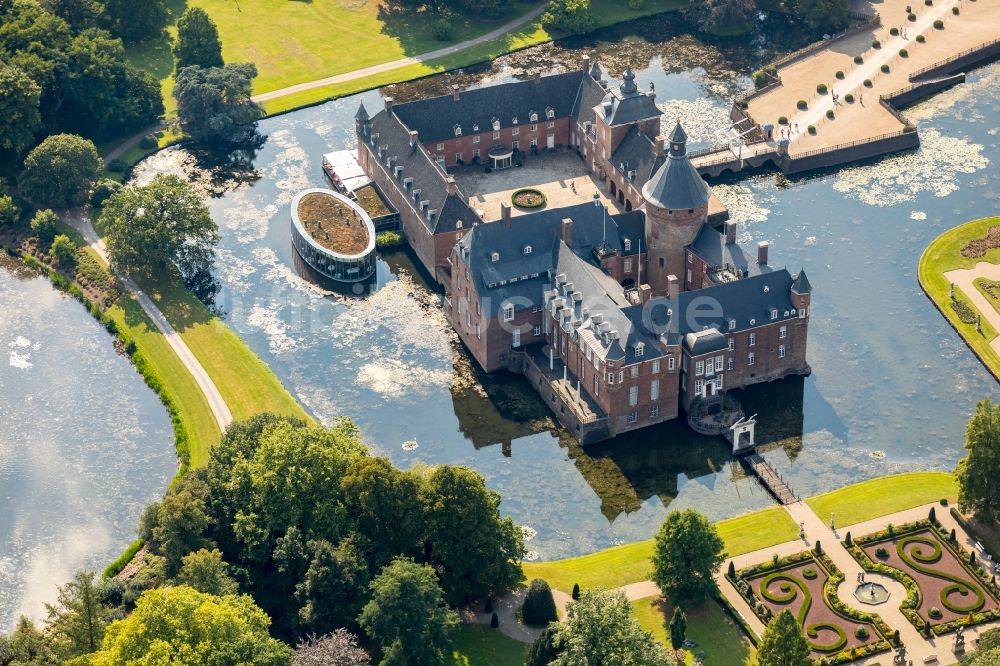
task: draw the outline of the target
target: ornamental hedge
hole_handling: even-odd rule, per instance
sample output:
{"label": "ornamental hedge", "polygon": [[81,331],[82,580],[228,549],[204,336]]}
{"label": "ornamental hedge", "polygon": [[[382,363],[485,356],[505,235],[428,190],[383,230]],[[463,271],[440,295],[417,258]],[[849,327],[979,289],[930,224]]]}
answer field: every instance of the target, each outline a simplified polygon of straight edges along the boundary
{"label": "ornamental hedge", "polygon": [[514,192],[511,196],[511,200],[514,206],[524,209],[535,209],[543,207],[546,202],[546,197],[540,190],[533,188],[522,188]]}

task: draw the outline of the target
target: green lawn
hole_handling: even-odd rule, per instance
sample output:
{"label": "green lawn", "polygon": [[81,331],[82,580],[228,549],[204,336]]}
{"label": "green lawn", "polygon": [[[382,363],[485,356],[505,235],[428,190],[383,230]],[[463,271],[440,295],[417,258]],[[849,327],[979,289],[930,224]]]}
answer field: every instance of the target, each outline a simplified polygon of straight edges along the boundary
{"label": "green lawn", "polygon": [[[993,374],[1000,378],[1000,356],[990,347],[990,343],[998,334],[985,319],[981,323],[982,332],[976,332],[974,324],[966,324],[961,321],[949,303],[949,282],[944,278],[944,273],[954,269],[974,267],[978,262],[1000,263],[1000,248],[990,250],[981,258],[965,258],[960,253],[960,248],[971,239],[983,237],[990,226],[1000,224],[1000,216],[972,221],[945,232],[933,240],[923,253],[918,264],[919,283],[940,311],[956,329],[965,341]],[[957,298],[965,298],[961,293],[956,288]]]}
{"label": "green lawn", "polygon": [[973,281],[976,288],[997,311],[1000,312],[1000,302],[988,291],[984,288],[986,285],[993,284],[993,281],[985,278],[978,278]]}
{"label": "green lawn", "polygon": [[[585,588],[613,588],[649,579],[653,546],[652,539],[610,548],[594,553],[578,557],[546,562],[525,562],[523,568],[527,579],[543,578],[553,587],[569,593],[576,582]],[[725,543],[728,555],[738,555],[795,539],[798,529],[791,517],[781,507],[777,506],[718,522],[716,526]]]}
{"label": "green lawn", "polygon": [[[740,627],[730,618],[716,601],[712,600],[693,608],[685,609],[687,620],[686,637],[699,645],[687,654],[686,663],[693,664],[694,653],[705,652],[705,666],[741,666],[753,648]],[[646,598],[633,602],[633,615],[637,621],[659,641],[670,648],[668,632],[666,626],[673,614],[673,609],[662,599]]]}
{"label": "green lawn", "polygon": [[454,646],[452,660],[448,662],[448,666],[523,666],[528,645],[505,636],[498,630],[476,625],[461,624],[457,630],[453,640]]}
{"label": "green lawn", "polygon": [[945,498],[951,501],[957,500],[958,487],[952,474],[941,472],[914,472],[877,478],[807,499],[807,503],[822,520],[826,521],[831,512],[835,513],[836,525],[847,526]]}

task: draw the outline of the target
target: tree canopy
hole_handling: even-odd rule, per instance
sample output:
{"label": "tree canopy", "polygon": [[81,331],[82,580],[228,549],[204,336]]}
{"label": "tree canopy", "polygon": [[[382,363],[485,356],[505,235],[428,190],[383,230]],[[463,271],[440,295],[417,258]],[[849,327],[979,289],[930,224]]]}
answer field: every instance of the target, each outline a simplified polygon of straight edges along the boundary
{"label": "tree canopy", "polygon": [[555,632],[555,643],[562,652],[550,663],[554,666],[578,666],[582,664],[628,664],[632,666],[674,666],[675,660],[652,635],[641,627],[631,615],[631,604],[621,590],[586,590],[581,593],[580,599],[568,605],[566,622],[558,626]]}
{"label": "tree canopy", "polygon": [[63,208],[83,205],[88,199],[91,188],[104,165],[93,143],[78,136],[66,134],[58,134],[47,138],[30,152],[24,162],[24,168],[19,177],[19,183],[22,195],[37,204]]}
{"label": "tree canopy", "polygon": [[995,518],[1000,510],[1000,404],[993,405],[989,399],[985,398],[977,404],[974,412],[967,424],[965,442],[967,454],[957,465],[956,475],[959,486],[959,502],[963,509],[970,509],[990,519]]}
{"label": "tree canopy", "polygon": [[35,134],[41,127],[40,103],[41,87],[18,67],[0,64],[0,149],[20,153],[33,144]]}
{"label": "tree canopy", "polygon": [[196,141],[203,143],[239,143],[256,133],[256,122],[264,115],[261,107],[251,100],[252,80],[258,75],[254,64],[237,63],[216,67],[187,66],[177,72],[173,94],[177,101],[178,118],[183,131]]}
{"label": "tree canopy", "polygon": [[456,614],[448,608],[433,569],[404,558],[399,558],[385,567],[371,583],[371,597],[359,616],[360,625],[383,647],[383,665],[416,666],[437,666],[444,663],[450,644],[450,636],[458,621]]}
{"label": "tree canopy", "polygon": [[99,220],[106,230],[106,239],[110,261],[114,270],[129,273],[159,272],[173,264],[185,277],[204,266],[210,266],[214,258],[214,247],[219,239],[217,228],[199,194],[193,187],[176,176],[160,174],[147,185],[124,187],[105,200]]}
{"label": "tree canopy", "polygon": [[357,638],[345,629],[341,628],[330,634],[319,637],[311,635],[297,645],[293,662],[293,666],[369,666],[371,659],[367,652],[362,648],[358,646]]}
{"label": "tree canopy", "polygon": [[210,550],[203,548],[183,556],[176,580],[181,584],[186,585],[200,592],[221,596],[235,594],[239,591],[237,582],[230,576],[230,566],[223,560],[221,552],[217,549]]}
{"label": "tree canopy", "polygon": [[850,0],[786,0],[786,8],[794,15],[801,19],[811,28],[831,31],[843,28],[847,25],[849,17]]}
{"label": "tree canopy", "polygon": [[248,596],[216,596],[199,592],[187,586],[178,586],[147,590],[139,599],[135,609],[129,616],[108,626],[101,648],[91,659],[93,666],[110,666],[127,663],[136,666],[151,666],[169,663],[202,664],[206,666],[230,666],[234,664],[253,664],[257,666],[286,666],[292,662],[292,649],[268,635],[270,619]]}
{"label": "tree canopy", "polygon": [[714,527],[705,516],[692,509],[672,511],[666,518],[655,538],[653,558],[653,579],[673,605],[704,600],[716,590],[716,585],[713,577],[724,560],[724,543]]}
{"label": "tree canopy", "polygon": [[752,21],[758,10],[754,0],[694,0],[684,10],[685,17],[700,31],[712,34],[731,35],[745,32],[752,27]]}
{"label": "tree canopy", "polygon": [[64,660],[93,652],[100,646],[108,620],[108,612],[99,601],[93,572],[79,571],[72,581],[58,588],[57,600],[55,604],[46,604],[51,644],[56,653]]}
{"label": "tree canopy", "polygon": [[593,31],[596,26],[596,22],[590,10],[590,0],[550,0],[546,11],[541,17],[542,24],[547,27],[570,34],[583,34]]}
{"label": "tree canopy", "polygon": [[143,0],[139,3],[132,0],[103,0],[103,23],[118,36],[127,41],[137,41],[157,35],[165,28],[169,17],[169,11],[165,0]]}
{"label": "tree canopy", "polygon": [[176,60],[176,69],[179,70],[189,66],[207,67],[223,67],[222,46],[215,23],[203,8],[197,7],[188,7],[177,23],[177,40],[173,50]]}
{"label": "tree canopy", "polygon": [[760,666],[809,666],[813,663],[810,658],[810,649],[795,618],[789,610],[785,609],[771,620],[764,632],[756,657]]}

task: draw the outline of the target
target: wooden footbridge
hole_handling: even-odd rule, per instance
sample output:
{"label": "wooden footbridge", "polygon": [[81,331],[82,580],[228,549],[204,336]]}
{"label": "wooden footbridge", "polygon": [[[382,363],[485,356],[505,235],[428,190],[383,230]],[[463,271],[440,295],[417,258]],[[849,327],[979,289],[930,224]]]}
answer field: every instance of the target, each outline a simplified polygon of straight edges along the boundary
{"label": "wooden footbridge", "polygon": [[756,453],[751,453],[743,458],[744,461],[765,488],[783,505],[793,504],[801,500],[791,489],[780,474],[762,457]]}

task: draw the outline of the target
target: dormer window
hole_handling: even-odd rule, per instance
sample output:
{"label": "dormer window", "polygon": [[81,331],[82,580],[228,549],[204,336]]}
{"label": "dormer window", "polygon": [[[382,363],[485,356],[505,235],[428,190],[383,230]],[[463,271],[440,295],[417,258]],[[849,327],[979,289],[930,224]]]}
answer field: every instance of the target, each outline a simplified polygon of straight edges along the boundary
{"label": "dormer window", "polygon": [[555,118],[555,112],[553,108],[549,106],[546,110],[546,118],[551,119]]}
{"label": "dormer window", "polygon": [[633,347],[634,351],[634,356],[638,358],[642,357],[644,353],[644,343],[640,342],[636,342]]}
{"label": "dormer window", "polygon": [[492,122],[492,126],[494,131],[499,131],[500,129],[500,124],[499,120],[494,118]]}
{"label": "dormer window", "polygon": [[456,137],[458,137],[462,136],[462,130],[461,126],[455,124],[454,129],[454,133]]}
{"label": "dormer window", "polygon": [[499,261],[500,256],[498,252],[493,252],[491,255],[491,263],[495,263]]}
{"label": "dormer window", "polygon": [[503,321],[512,321],[514,318],[514,306],[506,303],[503,307]]}
{"label": "dormer window", "polygon": [[735,330],[736,326],[736,320],[734,319],[729,319],[728,323],[728,327],[730,331]]}
{"label": "dormer window", "polygon": [[532,246],[530,245],[525,245],[523,249],[523,254],[528,255],[532,253]]}
{"label": "dormer window", "polygon": [[532,111],[529,115],[529,121],[533,123],[537,122],[538,118],[538,114],[536,112]]}
{"label": "dormer window", "polygon": [[479,132],[479,126],[478,124],[474,124],[472,128],[473,132]]}
{"label": "dormer window", "polygon": [[512,124],[515,125],[519,124],[518,123],[518,117],[516,116],[514,116],[512,120]]}
{"label": "dormer window", "polygon": [[631,240],[625,237],[624,242],[624,250],[627,252],[631,250]]}
{"label": "dormer window", "polygon": [[771,309],[770,316],[771,320],[773,320],[777,319],[778,315],[778,310],[776,309]]}
{"label": "dormer window", "polygon": [[457,220],[455,225],[456,229],[462,229],[463,227],[463,221],[461,220]]}

